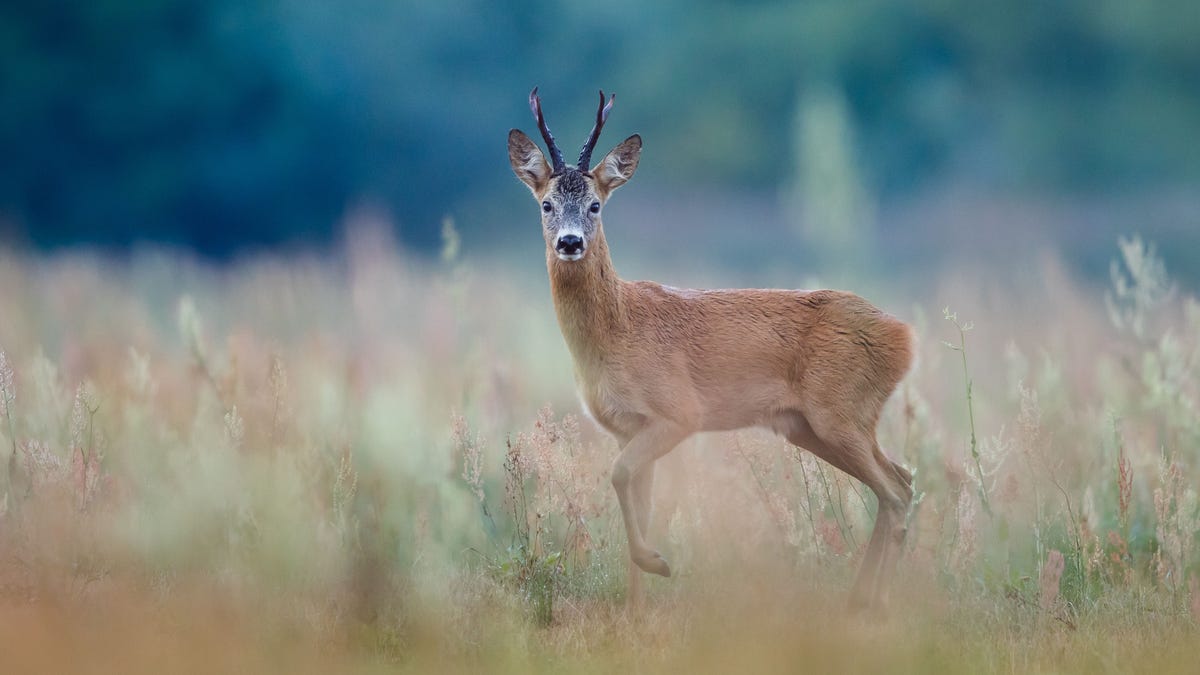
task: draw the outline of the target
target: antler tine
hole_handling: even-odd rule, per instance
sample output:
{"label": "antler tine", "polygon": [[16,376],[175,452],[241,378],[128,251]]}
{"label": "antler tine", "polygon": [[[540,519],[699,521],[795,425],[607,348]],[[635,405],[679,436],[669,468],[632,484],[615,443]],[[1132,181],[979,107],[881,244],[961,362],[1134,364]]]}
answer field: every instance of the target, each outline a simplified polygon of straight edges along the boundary
{"label": "antler tine", "polygon": [[592,152],[601,132],[603,126],[615,101],[615,93],[611,95],[606,105],[604,93],[601,89],[599,93],[600,99],[595,125],[581,149],[577,166],[582,171],[587,173],[590,169],[590,160]]}
{"label": "antler tine", "polygon": [[540,131],[550,153],[553,167],[553,172],[557,174],[562,172],[565,168],[565,164],[561,152],[558,148],[552,135],[546,124],[538,95],[538,87],[535,86],[531,92],[529,98],[531,109],[535,116]]}

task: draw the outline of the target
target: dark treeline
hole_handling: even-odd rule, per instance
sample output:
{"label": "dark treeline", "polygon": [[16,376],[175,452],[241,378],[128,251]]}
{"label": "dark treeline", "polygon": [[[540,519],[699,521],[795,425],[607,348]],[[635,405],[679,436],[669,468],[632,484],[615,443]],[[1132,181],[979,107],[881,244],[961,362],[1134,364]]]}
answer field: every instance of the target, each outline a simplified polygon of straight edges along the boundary
{"label": "dark treeline", "polygon": [[[844,98],[865,183],[882,198],[948,179],[1008,190],[1089,192],[1195,182],[1200,175],[1200,39],[1200,2],[1088,0],[986,2],[847,0],[751,2],[685,0],[564,3],[546,0],[413,2],[378,0],[335,2],[196,0],[44,0],[0,4],[0,232],[44,246],[81,242],[121,245],[140,240],[167,241],[219,255],[242,245],[325,239],[348,207],[360,202],[382,204],[396,215],[406,241],[421,246],[435,241],[441,216],[512,183],[504,153],[504,133],[514,125],[533,131],[524,97],[533,84],[541,85],[550,121],[570,158],[585,133],[599,87],[619,92],[608,141],[637,129],[653,141],[655,180],[667,184],[692,181],[738,188],[784,185],[793,169],[798,101],[814,88],[832,88]],[[464,230],[485,225],[485,216],[461,216]]]}

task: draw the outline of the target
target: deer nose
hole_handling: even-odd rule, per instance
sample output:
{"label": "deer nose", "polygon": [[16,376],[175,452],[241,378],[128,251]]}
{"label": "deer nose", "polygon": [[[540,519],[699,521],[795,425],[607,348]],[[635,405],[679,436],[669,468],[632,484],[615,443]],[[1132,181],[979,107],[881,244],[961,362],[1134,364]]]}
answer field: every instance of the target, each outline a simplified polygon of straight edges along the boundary
{"label": "deer nose", "polygon": [[583,238],[577,235],[569,234],[558,238],[556,245],[556,252],[566,255],[573,255],[581,253],[584,247],[584,243]]}

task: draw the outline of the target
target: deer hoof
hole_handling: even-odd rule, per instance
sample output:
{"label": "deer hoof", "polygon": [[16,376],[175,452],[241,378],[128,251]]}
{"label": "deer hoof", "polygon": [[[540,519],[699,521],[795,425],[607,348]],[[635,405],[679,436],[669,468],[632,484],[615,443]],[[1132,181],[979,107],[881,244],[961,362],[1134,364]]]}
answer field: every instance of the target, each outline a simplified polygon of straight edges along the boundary
{"label": "deer hoof", "polygon": [[657,552],[652,551],[645,555],[634,559],[634,563],[641,569],[646,572],[669,578],[671,574],[670,568],[666,560]]}

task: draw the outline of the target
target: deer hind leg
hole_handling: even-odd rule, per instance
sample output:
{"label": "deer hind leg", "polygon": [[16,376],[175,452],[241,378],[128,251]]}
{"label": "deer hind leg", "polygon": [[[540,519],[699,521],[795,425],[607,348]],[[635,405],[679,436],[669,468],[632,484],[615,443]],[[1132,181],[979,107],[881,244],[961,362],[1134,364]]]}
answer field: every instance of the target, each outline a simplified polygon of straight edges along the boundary
{"label": "deer hind leg", "polygon": [[[907,518],[913,495],[913,476],[910,472],[888,458],[873,437],[872,440],[873,450],[879,464],[891,470],[889,475],[893,478],[892,493],[899,498],[890,503],[890,516],[893,520],[888,531],[888,538],[883,557],[880,561],[876,591],[876,599],[881,607],[886,607],[891,586],[899,559],[903,551],[907,530]],[[883,511],[881,499],[880,513]]]}
{"label": "deer hind leg", "polygon": [[[788,441],[811,452],[829,464],[866,484],[863,462],[853,460],[841,447],[828,444],[814,433],[806,420],[800,418],[799,423],[794,425],[785,435]],[[887,524],[880,521],[887,518],[884,511],[880,509],[862,562],[850,595],[850,606],[855,609],[861,609],[870,605],[878,575],[884,541],[883,533]]]}
{"label": "deer hind leg", "polygon": [[[656,460],[669,452],[691,433],[678,426],[663,421],[651,424],[634,435],[621,451],[613,464],[612,483],[617,495],[623,517],[632,562],[643,571],[670,577],[670,567],[659,553],[645,543],[642,521],[648,525],[648,511],[643,517],[635,492],[635,479]],[[649,481],[644,491],[649,494]]]}
{"label": "deer hind leg", "polygon": [[857,609],[873,606],[881,608],[886,604],[888,587],[903,540],[906,513],[912,492],[904,477],[909,473],[890,461],[880,450],[871,433],[855,429],[823,429],[818,433],[802,415],[797,414],[789,422],[785,436],[790,442],[807,450],[868,486],[876,496],[879,506],[874,527],[850,596],[850,607]]}
{"label": "deer hind leg", "polygon": [[[650,461],[633,477],[633,497],[635,506],[637,510],[637,518],[638,528],[644,540],[647,536],[652,519],[653,509],[652,491],[654,480],[656,461]],[[629,563],[629,575],[628,600],[631,605],[637,606],[641,604],[644,596],[642,578],[643,570],[635,564],[631,556]]]}

